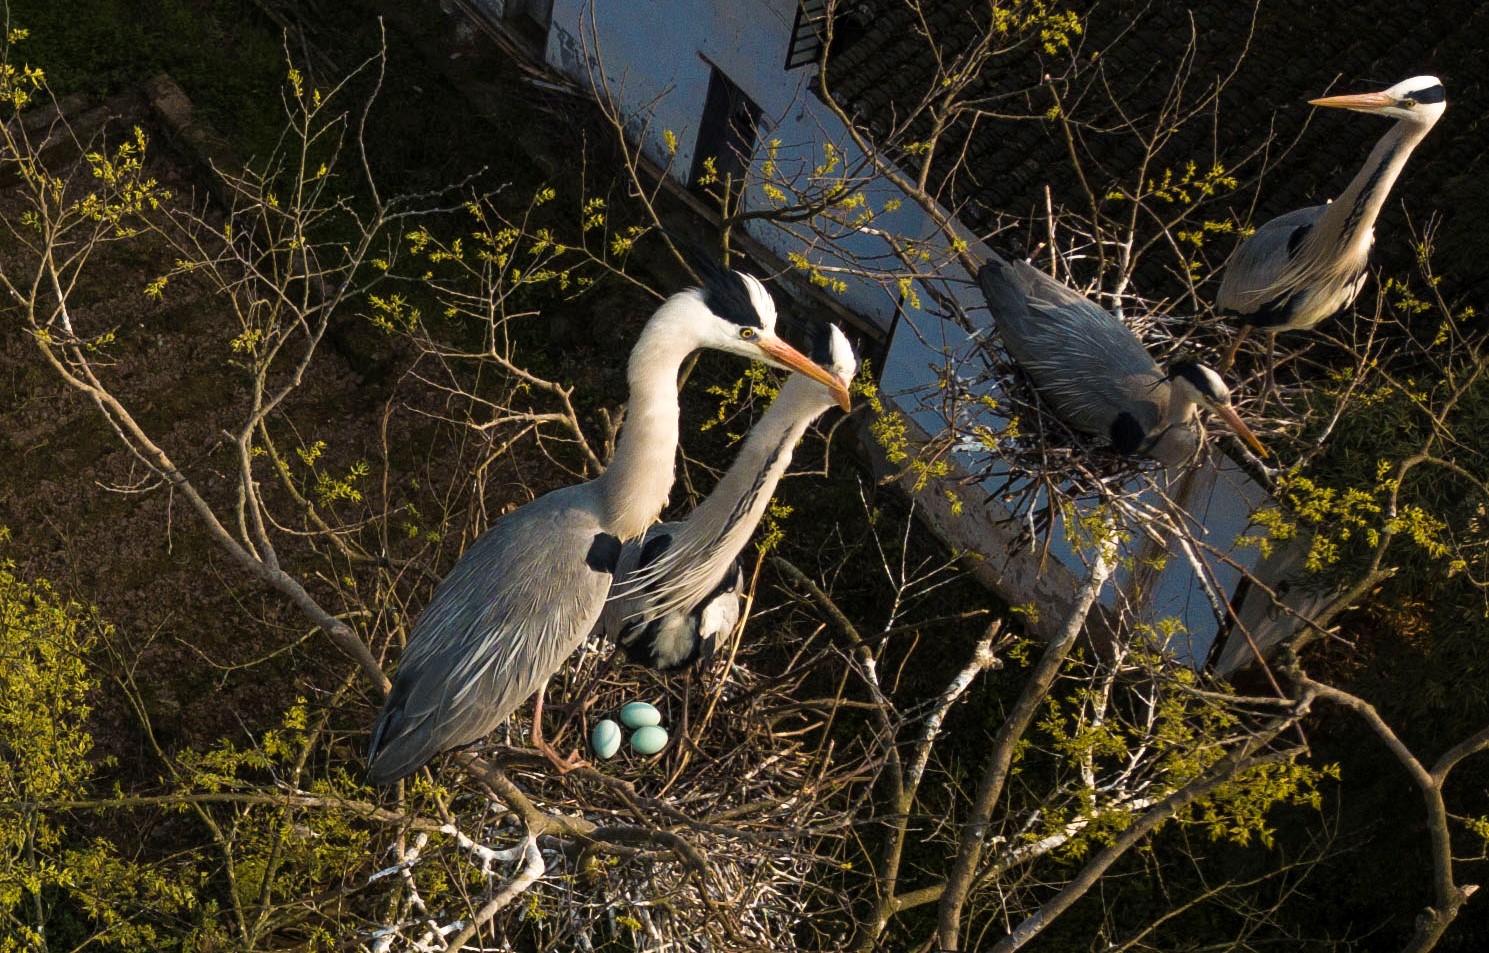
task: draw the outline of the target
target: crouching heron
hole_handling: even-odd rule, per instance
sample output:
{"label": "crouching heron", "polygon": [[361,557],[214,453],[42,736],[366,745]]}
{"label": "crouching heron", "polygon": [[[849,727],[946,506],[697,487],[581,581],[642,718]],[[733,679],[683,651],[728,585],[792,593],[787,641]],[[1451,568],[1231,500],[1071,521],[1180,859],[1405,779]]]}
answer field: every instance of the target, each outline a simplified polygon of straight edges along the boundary
{"label": "crouching heron", "polygon": [[1007,261],[995,255],[979,271],[977,278],[1007,351],[1033,383],[1044,401],[1064,423],[1076,431],[1105,437],[1119,454],[1149,456],[1172,468],[1192,461],[1201,444],[1197,410],[1201,406],[1222,419],[1260,456],[1266,451],[1232,407],[1229,389],[1214,370],[1190,360],[1174,361],[1164,373],[1134,334],[1115,315],[1024,261]]}

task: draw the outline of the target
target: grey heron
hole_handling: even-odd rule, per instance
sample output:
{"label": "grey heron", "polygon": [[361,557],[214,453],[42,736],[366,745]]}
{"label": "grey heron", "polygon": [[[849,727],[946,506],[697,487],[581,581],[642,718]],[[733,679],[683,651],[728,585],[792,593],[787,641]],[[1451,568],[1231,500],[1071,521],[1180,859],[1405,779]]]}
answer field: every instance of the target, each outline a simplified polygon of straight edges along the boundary
{"label": "grey heron", "polygon": [[1442,115],[1446,106],[1444,86],[1435,76],[1417,76],[1375,93],[1330,96],[1309,101],[1314,106],[1341,108],[1395,118],[1397,122],[1380,139],[1357,174],[1334,202],[1291,211],[1266,222],[1239,246],[1226,263],[1216,301],[1217,313],[1239,317],[1246,326],[1276,331],[1310,328],[1353,303],[1365,281],[1374,223],[1408,157]]}
{"label": "grey heron", "polygon": [[[744,580],[739,556],[759,522],[806,428],[837,402],[837,389],[799,372],[791,375],[749,434],[730,467],[712,491],[683,521],[661,524],[623,548],[611,597],[601,617],[601,632],[624,647],[632,661],[662,670],[675,669],[710,658],[719,638],[727,635],[739,621]],[[857,362],[849,341],[836,325],[820,324],[807,354],[846,388],[856,372]]]}
{"label": "grey heron", "polygon": [[1006,348],[1057,416],[1074,430],[1106,437],[1118,453],[1153,457],[1169,468],[1186,464],[1199,451],[1200,439],[1196,409],[1201,406],[1220,417],[1259,455],[1266,455],[1263,447],[1232,407],[1229,389],[1214,370],[1191,360],[1175,361],[1164,374],[1135,335],[1116,316],[1035,267],[1020,261],[1007,261],[995,255],[978,271],[978,280]]}
{"label": "grey heron", "polygon": [[541,687],[593,628],[603,609],[623,542],[640,537],[661,512],[672,486],[679,432],[678,371],[696,348],[716,349],[801,373],[822,382],[845,408],[849,397],[838,377],[817,366],[775,334],[776,310],[768,292],[756,278],[709,263],[702,270],[703,285],[668,297],[648,321],[629,358],[629,409],[610,466],[593,481],[552,491],[496,520],[463,554],[439,586],[413,629],[370,741],[368,781],[385,785],[411,773],[438,753],[479,740],[537,691],[533,745],[562,769],[569,765],[541,738]]}

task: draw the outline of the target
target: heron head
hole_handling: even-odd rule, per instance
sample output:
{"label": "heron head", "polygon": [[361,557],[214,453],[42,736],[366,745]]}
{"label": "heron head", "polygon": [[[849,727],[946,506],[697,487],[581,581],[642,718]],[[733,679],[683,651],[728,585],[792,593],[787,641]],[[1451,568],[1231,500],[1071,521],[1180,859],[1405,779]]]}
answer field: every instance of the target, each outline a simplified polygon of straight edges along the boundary
{"label": "heron head", "polygon": [[777,332],[777,311],[770,294],[758,279],[742,272],[726,269],[716,263],[698,268],[704,284],[694,291],[703,307],[698,319],[699,346],[723,351],[766,363],[777,368],[802,374],[826,386],[845,411],[850,405],[846,382],[834,371],[818,364],[785,341]]}
{"label": "heron head", "polygon": [[1310,100],[1311,105],[1347,109],[1381,115],[1429,126],[1437,121],[1446,107],[1445,89],[1436,76],[1418,76],[1403,81],[1383,91],[1372,93],[1340,95]]}
{"label": "heron head", "polygon": [[835,324],[827,322],[817,322],[809,333],[809,342],[806,350],[813,362],[832,373],[847,389],[856,373],[858,363],[851,344],[842,330]]}
{"label": "heron head", "polygon": [[1223,420],[1248,446],[1260,456],[1267,456],[1267,451],[1241,419],[1232,405],[1230,389],[1214,370],[1196,361],[1186,359],[1173,362],[1169,367],[1169,378],[1177,389],[1191,402],[1204,408]]}

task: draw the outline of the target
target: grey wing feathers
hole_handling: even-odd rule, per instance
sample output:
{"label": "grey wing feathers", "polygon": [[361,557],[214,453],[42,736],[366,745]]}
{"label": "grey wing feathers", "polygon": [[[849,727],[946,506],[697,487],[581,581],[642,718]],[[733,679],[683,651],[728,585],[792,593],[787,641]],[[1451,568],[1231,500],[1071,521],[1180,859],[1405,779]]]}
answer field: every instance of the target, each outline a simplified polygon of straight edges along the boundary
{"label": "grey wing feathers", "polygon": [[1237,247],[1225,264],[1215,305],[1218,312],[1244,315],[1262,310],[1291,291],[1288,270],[1306,232],[1315,225],[1329,206],[1319,205],[1295,210],[1271,219]]}
{"label": "grey wing feathers", "polygon": [[497,521],[469,547],[441,584],[418,621],[393,680],[392,690],[373,732],[369,755],[368,781],[383,785],[414,771],[437,753],[480,739],[529,698],[579,644],[596,623],[610,585],[618,547],[601,531],[584,484],[557,490]]}
{"label": "grey wing feathers", "polygon": [[1145,435],[1158,426],[1166,409],[1169,388],[1160,370],[1134,333],[1113,314],[1029,264],[994,257],[978,272],[978,279],[1007,351],[1033,382],[1045,402],[1070,428],[1110,438],[1116,417],[1126,412]]}
{"label": "grey wing feathers", "polygon": [[[710,659],[720,637],[733,630],[740,616],[744,580],[742,567],[736,561],[724,578],[707,597],[691,608],[667,610],[655,616],[639,616],[650,596],[650,587],[612,598],[605,607],[600,624],[601,634],[623,646],[631,662],[664,671],[673,670]],[[682,523],[668,523],[650,529],[643,540],[628,542],[623,549],[615,578],[617,586],[623,585],[634,573],[652,564],[669,549],[672,537],[682,528]]]}

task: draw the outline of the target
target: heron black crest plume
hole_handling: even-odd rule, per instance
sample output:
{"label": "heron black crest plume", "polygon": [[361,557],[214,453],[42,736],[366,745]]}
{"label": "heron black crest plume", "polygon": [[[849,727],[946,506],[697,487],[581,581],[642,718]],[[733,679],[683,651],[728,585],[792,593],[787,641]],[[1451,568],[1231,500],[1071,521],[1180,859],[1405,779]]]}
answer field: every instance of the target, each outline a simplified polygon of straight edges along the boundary
{"label": "heron black crest plume", "polygon": [[765,294],[763,284],[753,277],[725,267],[720,262],[697,245],[668,232],[667,237],[699,279],[705,303],[713,313],[743,327],[761,327],[760,297]]}

